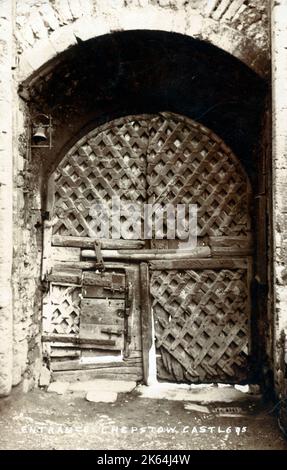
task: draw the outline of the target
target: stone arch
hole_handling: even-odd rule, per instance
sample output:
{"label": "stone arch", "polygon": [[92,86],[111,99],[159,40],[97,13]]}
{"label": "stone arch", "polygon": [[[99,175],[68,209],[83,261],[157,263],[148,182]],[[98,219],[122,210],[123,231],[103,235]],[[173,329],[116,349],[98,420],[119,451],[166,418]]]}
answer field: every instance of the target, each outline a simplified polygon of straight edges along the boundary
{"label": "stone arch", "polygon": [[[206,41],[229,53],[240,60],[261,75],[265,76],[268,72],[268,41],[265,28],[267,19],[265,4],[260,8],[253,5],[245,6],[242,11],[242,2],[231,0],[218,2],[195,2],[179,5],[180,2],[137,2],[133,1],[125,2],[108,2],[103,10],[99,2],[85,2],[85,9],[82,13],[76,13],[72,7],[63,13],[60,5],[49,5],[46,9],[45,23],[41,17],[42,9],[33,9],[30,18],[30,24],[24,23],[24,34],[19,30],[17,36],[19,49],[22,50],[19,61],[19,80],[24,81],[61,53],[80,42],[84,41],[117,31],[141,30],[160,31],[184,34],[188,36]],[[255,37],[251,26],[253,21],[259,23],[261,28]],[[238,15],[242,16],[240,22],[246,17],[245,32],[238,27]]]}

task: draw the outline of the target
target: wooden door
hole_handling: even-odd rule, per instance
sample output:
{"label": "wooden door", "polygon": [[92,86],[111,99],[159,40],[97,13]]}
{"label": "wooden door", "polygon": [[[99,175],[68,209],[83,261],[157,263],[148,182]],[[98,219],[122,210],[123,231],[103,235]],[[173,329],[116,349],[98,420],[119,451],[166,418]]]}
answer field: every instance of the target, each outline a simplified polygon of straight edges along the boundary
{"label": "wooden door", "polygon": [[[147,376],[152,327],[150,319],[154,318],[157,355],[157,373],[159,379],[183,382],[240,382],[248,379],[250,358],[251,328],[250,282],[252,274],[252,240],[250,212],[251,191],[248,179],[238,160],[219,138],[209,130],[187,118],[170,113],[155,115],[131,116],[114,121],[94,130],[75,144],[65,156],[49,179],[47,205],[49,217],[45,224],[43,263],[43,278],[47,280],[48,291],[44,300],[43,319],[43,337],[47,359],[55,373],[71,374],[73,370],[89,371],[90,376],[129,376],[139,380]],[[110,224],[108,238],[99,240],[99,229],[90,213],[95,202],[105,202],[108,217],[112,210],[112,199],[115,195],[125,201],[156,204],[196,204],[198,208],[198,246],[194,251],[178,253],[179,239],[168,240],[164,233],[160,240],[153,234],[152,240],[145,240],[141,233],[138,239],[112,238],[116,225]],[[133,228],[128,214],[122,212],[120,222],[125,234]],[[115,356],[114,362],[104,362],[106,357]],[[142,261],[145,267],[140,269]]]}
{"label": "wooden door", "polygon": [[[198,208],[197,230],[198,246],[208,248],[208,259],[166,260],[150,262],[150,280],[153,311],[155,322],[158,379],[184,382],[240,382],[248,379],[251,341],[250,317],[251,313],[250,294],[250,284],[252,273],[252,241],[250,212],[251,190],[246,176],[238,160],[219,138],[201,125],[182,118],[176,118],[165,114],[152,118],[149,133],[150,138],[147,155],[148,193],[150,202],[178,204],[196,204]],[[178,240],[153,240],[153,247],[166,248],[178,247]]]}

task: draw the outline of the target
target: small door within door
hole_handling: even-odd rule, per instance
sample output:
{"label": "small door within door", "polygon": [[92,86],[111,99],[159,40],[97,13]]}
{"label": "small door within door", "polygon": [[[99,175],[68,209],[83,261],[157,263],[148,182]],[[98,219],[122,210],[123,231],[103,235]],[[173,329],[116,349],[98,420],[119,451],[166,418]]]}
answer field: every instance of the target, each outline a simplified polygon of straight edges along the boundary
{"label": "small door within door", "polygon": [[128,298],[125,274],[109,272],[105,273],[83,272],[81,308],[81,313],[79,337],[86,340],[95,340],[101,342],[104,346],[106,343],[106,350],[117,351],[120,353],[125,349],[127,352],[127,345],[125,345],[129,340],[128,321],[129,309],[126,305]]}
{"label": "small door within door", "polygon": [[46,354],[46,358],[55,377],[61,374],[67,377],[74,371],[84,371],[90,377],[100,377],[127,378],[133,380],[142,380],[142,364],[141,349],[138,265],[122,268],[119,262],[118,267],[114,265],[112,269],[106,266],[104,273],[93,269],[80,271],[72,268],[65,268],[56,265],[49,276],[49,290],[45,296],[43,310],[44,349]]}

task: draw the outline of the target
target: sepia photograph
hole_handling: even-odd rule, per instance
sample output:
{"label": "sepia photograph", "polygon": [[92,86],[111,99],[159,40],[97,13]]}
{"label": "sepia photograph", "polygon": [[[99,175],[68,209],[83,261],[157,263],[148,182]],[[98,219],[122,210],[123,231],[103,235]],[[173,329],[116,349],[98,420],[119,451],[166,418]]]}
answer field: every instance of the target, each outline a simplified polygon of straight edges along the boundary
{"label": "sepia photograph", "polygon": [[138,465],[190,466],[197,451],[287,451],[287,0],[0,0],[0,451],[94,451],[93,464],[131,468]]}

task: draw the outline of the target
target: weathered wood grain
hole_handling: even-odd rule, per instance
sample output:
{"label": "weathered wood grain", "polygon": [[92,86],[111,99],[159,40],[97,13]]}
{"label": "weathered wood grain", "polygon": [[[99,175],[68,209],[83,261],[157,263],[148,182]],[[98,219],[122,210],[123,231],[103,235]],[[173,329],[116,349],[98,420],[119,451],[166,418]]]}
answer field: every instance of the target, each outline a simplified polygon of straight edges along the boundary
{"label": "weathered wood grain", "polygon": [[[177,250],[152,250],[139,250],[137,253],[133,250],[102,250],[103,259],[111,259],[140,260],[167,259],[180,259],[196,257],[207,257],[211,256],[211,252],[210,248],[206,246],[207,247],[198,247],[190,251],[186,250],[179,251]],[[82,250],[82,258],[95,258],[95,253],[91,250]]]}
{"label": "weathered wood grain", "polygon": [[232,269],[235,268],[239,268],[246,269],[247,265],[247,262],[245,258],[219,258],[217,259],[212,258],[208,259],[194,259],[172,260],[168,261],[164,260],[149,261],[149,266],[151,270],[165,270],[182,269],[180,270],[189,269],[219,269],[228,268]]}
{"label": "weathered wood grain", "polygon": [[145,384],[148,384],[149,372],[149,357],[150,349],[152,345],[152,321],[150,301],[150,295],[149,276],[148,265],[145,263],[141,263],[140,267],[141,297],[141,317],[142,339],[143,368],[143,372],[144,380]]}
{"label": "weathered wood grain", "polygon": [[[94,238],[86,237],[64,236],[54,235],[52,238],[52,245],[55,246],[71,247],[86,248],[94,248],[95,241],[98,239]],[[112,239],[100,239],[102,249],[111,249],[115,250],[128,249],[140,249],[145,246],[145,242],[141,240],[128,240],[118,239],[120,240]]]}

